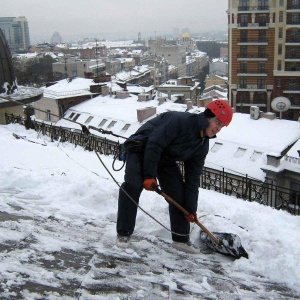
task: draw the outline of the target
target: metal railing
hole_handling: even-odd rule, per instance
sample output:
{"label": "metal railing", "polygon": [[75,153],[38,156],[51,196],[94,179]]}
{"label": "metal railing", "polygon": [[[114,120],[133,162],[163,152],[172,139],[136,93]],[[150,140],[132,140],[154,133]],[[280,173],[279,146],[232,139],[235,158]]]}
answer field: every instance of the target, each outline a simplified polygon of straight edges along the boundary
{"label": "metal railing", "polygon": [[[274,182],[268,183],[263,182],[252,179],[247,176],[239,176],[227,173],[224,169],[220,171],[204,167],[199,185],[202,188],[216,191],[223,194],[234,196],[245,201],[256,202],[263,205],[284,210],[294,215],[300,215],[300,191],[292,190],[277,186]],[[78,130],[75,131],[68,128],[59,127],[37,121],[33,121],[35,130],[45,135],[50,137],[52,141],[69,142],[82,147],[87,150],[99,152],[104,155],[114,155],[118,154],[120,143],[116,142],[90,134],[87,135]],[[5,113],[6,123],[18,123],[25,126],[25,119],[20,116]],[[183,162],[178,162],[182,172],[184,175],[184,166]]]}

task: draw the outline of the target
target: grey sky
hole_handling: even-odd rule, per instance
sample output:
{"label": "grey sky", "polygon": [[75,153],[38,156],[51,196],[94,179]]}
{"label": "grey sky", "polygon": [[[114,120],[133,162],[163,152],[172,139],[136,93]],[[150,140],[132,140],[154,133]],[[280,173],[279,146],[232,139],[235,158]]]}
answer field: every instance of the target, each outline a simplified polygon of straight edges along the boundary
{"label": "grey sky", "polygon": [[32,42],[36,42],[49,41],[52,35],[55,31],[59,32],[64,40],[75,39],[85,37],[93,37],[103,39],[117,38],[120,37],[137,38],[138,31],[142,33],[142,38],[158,36],[162,36],[167,33],[172,33],[174,27],[183,28],[189,28],[190,32],[199,32],[227,30],[227,16],[226,12],[228,5],[228,0],[109,0],[1,0],[1,4],[0,17],[12,17],[25,16],[29,23],[30,34]]}

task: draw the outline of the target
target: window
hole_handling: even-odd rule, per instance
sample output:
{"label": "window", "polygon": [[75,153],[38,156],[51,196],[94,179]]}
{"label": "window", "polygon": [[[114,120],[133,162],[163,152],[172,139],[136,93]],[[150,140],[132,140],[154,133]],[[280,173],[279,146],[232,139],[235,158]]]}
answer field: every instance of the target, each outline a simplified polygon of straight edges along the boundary
{"label": "window", "polygon": [[298,38],[298,29],[291,29],[291,41],[293,42],[297,42]]}
{"label": "window", "polygon": [[250,158],[250,161],[254,161],[253,162],[258,160],[262,155],[263,153],[262,152],[254,151]]}
{"label": "window", "polygon": [[289,52],[290,56],[290,58],[297,58],[297,49],[295,48],[291,48]]}
{"label": "window", "polygon": [[288,85],[289,90],[296,90],[296,79],[294,78],[290,78]]}
{"label": "window", "polygon": [[240,57],[242,58],[246,58],[247,56],[247,46],[240,46]]}
{"label": "window", "polygon": [[282,55],[282,45],[278,45],[278,55]]}
{"label": "window", "polygon": [[290,62],[289,69],[291,71],[296,71],[296,64],[297,63],[293,62],[291,64]]}
{"label": "window", "polygon": [[258,18],[259,22],[259,26],[266,26],[267,20],[267,15],[265,14],[259,14]]}
{"label": "window", "polygon": [[281,63],[280,59],[277,63],[277,70],[280,71],[281,71]]}
{"label": "window", "polygon": [[107,119],[103,119],[98,126],[98,127],[102,127],[107,121]]}
{"label": "window", "polygon": [[282,7],[284,4],[284,0],[280,0],[279,2],[279,6]]}
{"label": "window", "polygon": [[47,121],[51,121],[51,111],[50,110],[46,110],[46,119]]}
{"label": "window", "polygon": [[78,119],[81,114],[76,114],[74,118],[71,120],[76,121]]}
{"label": "window", "polygon": [[247,62],[243,61],[241,61],[240,64],[240,73],[247,73]]}
{"label": "window", "polygon": [[247,88],[247,78],[240,78],[240,87],[243,88]]}
{"label": "window", "polygon": [[93,116],[89,116],[85,122],[85,124],[89,124],[94,117]]}
{"label": "window", "polygon": [[266,101],[266,93],[264,92],[257,92],[257,98],[259,103],[265,103]]}
{"label": "window", "polygon": [[259,42],[266,42],[266,30],[259,30]]}
{"label": "window", "polygon": [[265,62],[258,62],[258,72],[261,73],[265,73]]}
{"label": "window", "polygon": [[263,78],[258,78],[257,83],[258,90],[259,89],[264,89],[265,87],[265,79]]}
{"label": "window", "polygon": [[293,13],[292,16],[292,24],[298,24],[299,23],[298,20],[298,14],[297,13]]}
{"label": "window", "polygon": [[215,153],[220,149],[223,144],[221,143],[216,142],[212,147],[210,150],[211,152]]}
{"label": "window", "polygon": [[241,26],[243,27],[247,27],[248,25],[248,15],[246,14],[242,14],[241,17]]}
{"label": "window", "polygon": [[279,12],[279,22],[283,22],[283,12],[281,12],[283,11]]}
{"label": "window", "polygon": [[240,41],[243,42],[247,42],[247,40],[248,30],[241,30],[240,35]]}
{"label": "window", "polygon": [[280,28],[279,29],[278,35],[279,39],[282,39],[283,35],[283,30],[284,29]]}
{"label": "window", "polygon": [[113,127],[116,123],[118,121],[111,121],[111,123],[106,127],[109,128]]}
{"label": "window", "polygon": [[125,124],[125,126],[123,127],[121,131],[124,132],[126,132],[130,126],[130,124]]}
{"label": "window", "polygon": [[268,6],[268,2],[270,1],[266,0],[258,0],[258,6],[261,7],[267,7]]}
{"label": "window", "polygon": [[277,78],[277,87],[281,87],[281,78]]}
{"label": "window", "polygon": [[266,52],[266,47],[264,46],[258,46],[258,57],[261,58],[265,58],[267,57]]}
{"label": "window", "polygon": [[71,119],[74,117],[75,113],[73,111],[69,116],[68,118]]}
{"label": "window", "polygon": [[247,150],[247,149],[239,147],[235,154],[234,153],[234,157],[239,158],[243,157]]}

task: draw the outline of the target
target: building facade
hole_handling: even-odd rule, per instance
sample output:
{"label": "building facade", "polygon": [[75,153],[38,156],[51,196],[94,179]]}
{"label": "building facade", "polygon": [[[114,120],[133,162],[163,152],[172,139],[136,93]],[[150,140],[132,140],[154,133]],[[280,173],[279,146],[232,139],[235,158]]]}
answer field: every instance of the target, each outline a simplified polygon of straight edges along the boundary
{"label": "building facade", "polygon": [[8,43],[10,50],[13,52],[23,51],[28,49],[30,45],[30,41],[29,30],[27,19],[23,16],[19,17],[0,17],[0,28],[3,32]]}
{"label": "building facade", "polygon": [[150,55],[155,55],[155,54],[160,56],[167,60],[170,64],[174,65],[178,70],[178,76],[186,76],[186,46],[183,44],[178,43],[175,41],[168,41],[164,39],[157,39],[155,40],[149,40],[148,42]]}
{"label": "building facade", "polygon": [[298,120],[300,116],[300,0],[229,0],[228,18],[229,38],[229,100],[231,104],[237,112],[249,113],[251,105],[258,106],[261,111],[268,112],[272,112],[271,103],[273,99],[280,96],[288,98],[291,102],[291,106],[289,110],[283,113],[282,118],[293,120]]}

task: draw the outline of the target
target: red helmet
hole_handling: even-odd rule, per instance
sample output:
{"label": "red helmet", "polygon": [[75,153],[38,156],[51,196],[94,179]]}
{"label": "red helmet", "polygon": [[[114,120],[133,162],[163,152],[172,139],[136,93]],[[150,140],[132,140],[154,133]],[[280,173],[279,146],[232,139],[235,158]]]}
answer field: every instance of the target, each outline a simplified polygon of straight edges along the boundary
{"label": "red helmet", "polygon": [[224,100],[214,100],[206,106],[207,108],[211,110],[214,115],[226,126],[228,126],[232,119],[233,115],[232,109],[228,102]]}

